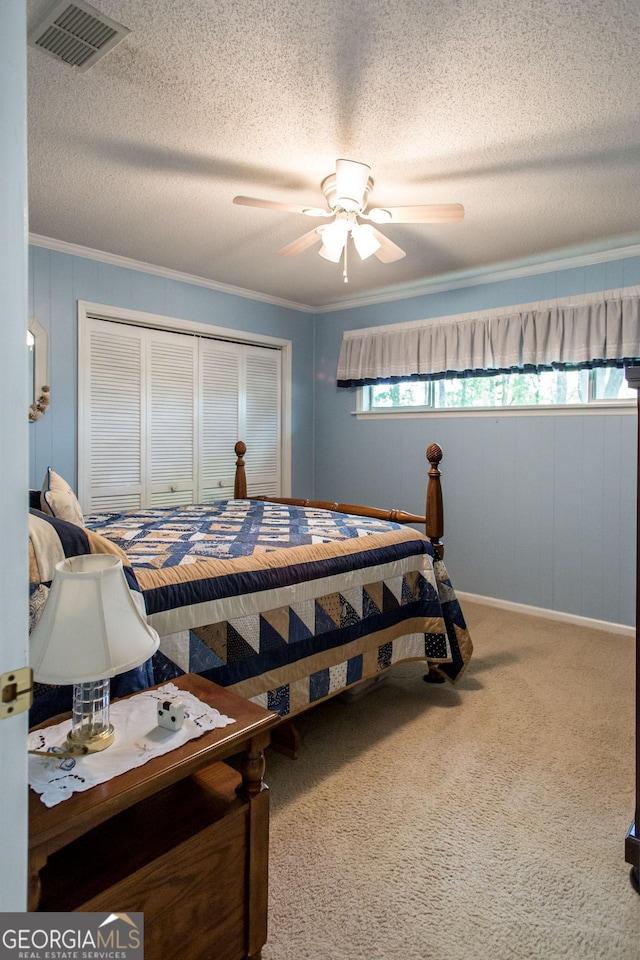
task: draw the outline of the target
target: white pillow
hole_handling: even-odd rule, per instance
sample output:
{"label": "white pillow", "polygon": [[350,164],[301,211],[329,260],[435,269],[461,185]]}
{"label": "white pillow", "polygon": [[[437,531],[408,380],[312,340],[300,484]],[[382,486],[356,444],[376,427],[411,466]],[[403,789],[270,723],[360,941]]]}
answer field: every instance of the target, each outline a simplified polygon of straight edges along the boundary
{"label": "white pillow", "polygon": [[46,474],[41,493],[41,507],[44,512],[56,518],[66,520],[84,527],[84,517],[79,503],[72,489],[65,480],[49,467]]}

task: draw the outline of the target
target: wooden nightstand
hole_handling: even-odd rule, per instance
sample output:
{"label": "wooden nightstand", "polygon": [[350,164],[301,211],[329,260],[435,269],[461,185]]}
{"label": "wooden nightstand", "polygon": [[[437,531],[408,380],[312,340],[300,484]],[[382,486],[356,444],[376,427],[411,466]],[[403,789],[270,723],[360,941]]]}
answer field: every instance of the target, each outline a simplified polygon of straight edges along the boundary
{"label": "wooden nightstand", "polygon": [[[222,960],[258,959],[267,934],[268,855],[268,791],[263,782],[264,751],[279,717],[196,675],[190,673],[173,682],[237,721],[222,729],[213,730],[150,762],[48,809],[33,790],[29,790],[29,835],[30,910],[49,911],[144,912],[145,960],[167,960],[170,956]],[[241,753],[240,772],[219,761]]]}

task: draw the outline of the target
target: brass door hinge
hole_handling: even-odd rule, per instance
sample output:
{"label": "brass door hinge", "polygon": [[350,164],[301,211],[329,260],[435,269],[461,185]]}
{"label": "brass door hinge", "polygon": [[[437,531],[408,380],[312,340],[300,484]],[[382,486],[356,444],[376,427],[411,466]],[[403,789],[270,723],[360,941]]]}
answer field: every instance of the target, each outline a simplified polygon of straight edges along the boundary
{"label": "brass door hinge", "polygon": [[33,696],[33,670],[29,667],[24,667],[16,670],[0,674],[0,720],[28,710],[32,706]]}

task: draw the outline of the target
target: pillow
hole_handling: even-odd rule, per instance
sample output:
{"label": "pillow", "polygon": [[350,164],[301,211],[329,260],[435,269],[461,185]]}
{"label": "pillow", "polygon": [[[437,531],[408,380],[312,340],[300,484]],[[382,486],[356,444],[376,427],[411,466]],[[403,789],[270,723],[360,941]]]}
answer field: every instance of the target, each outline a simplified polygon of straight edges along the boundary
{"label": "pillow", "polygon": [[84,527],[84,517],[79,503],[73,491],[66,481],[49,467],[46,474],[41,493],[41,507],[42,511],[53,516]]}
{"label": "pillow", "polygon": [[29,512],[29,580],[31,584],[50,583],[53,577],[56,563],[69,557],[87,554],[113,554],[122,560],[125,577],[132,592],[139,595],[135,600],[144,617],[143,600],[135,573],[125,552],[115,543],[100,535],[76,523],[57,518],[32,508]]}
{"label": "pillow", "polygon": [[[76,523],[57,518],[32,508],[29,512],[29,633],[33,629],[40,617],[47,601],[56,563],[68,557],[86,554],[105,553],[116,555],[122,560],[124,573],[135,603],[142,616],[146,619],[145,603],[133,570],[126,555],[116,544]],[[34,698],[29,714],[29,725],[33,726],[58,714],[71,710],[73,686],[69,685],[56,686],[49,684],[34,682]],[[110,685],[112,698],[140,691],[155,684],[154,661],[152,657],[141,665],[113,678]]]}
{"label": "pillow", "polygon": [[146,605],[134,571],[125,552],[116,544],[106,538],[75,523],[56,518],[36,510],[29,510],[29,541],[30,633],[41,614],[55,570],[55,565],[66,558],[88,554],[111,554],[121,559],[125,578],[136,606],[141,616],[146,620]]}

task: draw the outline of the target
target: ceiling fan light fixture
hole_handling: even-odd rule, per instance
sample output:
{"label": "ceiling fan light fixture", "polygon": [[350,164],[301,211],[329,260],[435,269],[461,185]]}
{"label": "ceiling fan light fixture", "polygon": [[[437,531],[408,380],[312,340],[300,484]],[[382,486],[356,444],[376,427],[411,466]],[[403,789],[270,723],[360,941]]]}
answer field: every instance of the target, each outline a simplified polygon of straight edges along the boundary
{"label": "ceiling fan light fixture", "polygon": [[374,254],[380,249],[381,245],[379,241],[375,236],[372,229],[369,225],[355,224],[352,228],[351,232],[357,252],[363,261]]}
{"label": "ceiling fan light fixture", "polygon": [[334,248],[329,248],[323,244],[318,252],[320,256],[329,261],[336,263],[340,261],[342,255],[343,247],[338,250],[332,249]]}
{"label": "ceiling fan light fixture", "polygon": [[321,249],[320,253],[326,258],[338,262],[347,239],[349,229],[349,225],[347,219],[343,217],[338,217],[331,223],[325,226],[318,228],[318,232],[322,238],[323,246],[329,255],[323,254]]}

